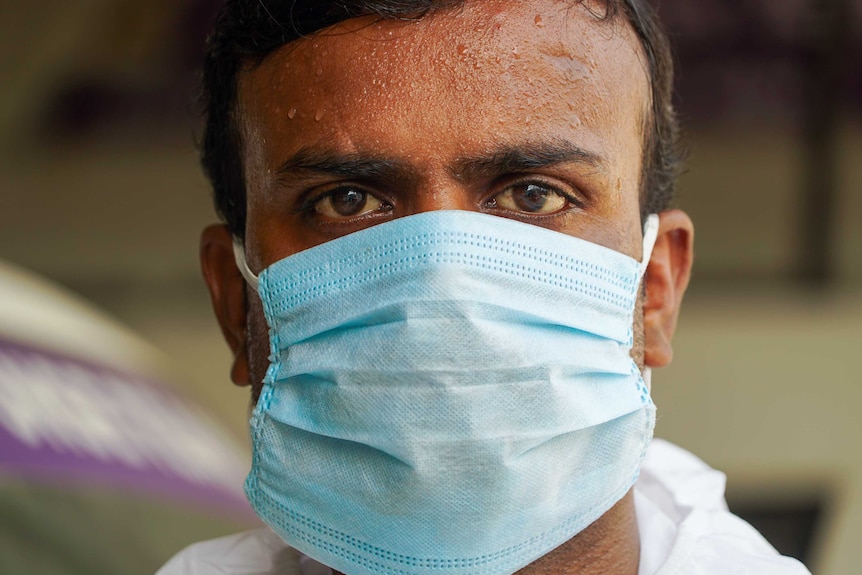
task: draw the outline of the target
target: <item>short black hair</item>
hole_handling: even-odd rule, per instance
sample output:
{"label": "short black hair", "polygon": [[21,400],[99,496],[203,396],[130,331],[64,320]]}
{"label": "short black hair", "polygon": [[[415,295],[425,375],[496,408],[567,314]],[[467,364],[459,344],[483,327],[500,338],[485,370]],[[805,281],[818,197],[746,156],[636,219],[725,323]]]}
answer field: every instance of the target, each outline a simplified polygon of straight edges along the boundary
{"label": "short black hair", "polygon": [[[283,45],[343,21],[362,16],[401,19],[417,19],[433,11],[458,5],[468,0],[226,0],[219,13],[209,39],[203,67],[201,103],[204,111],[205,124],[201,147],[201,159],[204,170],[212,185],[216,210],[236,237],[244,238],[246,221],[246,193],[241,155],[241,139],[235,116],[239,73],[245,67],[257,65]],[[640,196],[641,217],[667,209],[673,200],[676,181],[683,158],[679,143],[679,126],[672,103],[673,63],[668,41],[655,12],[647,0],[603,0],[605,11],[602,18],[613,19],[622,14],[637,33],[649,65],[652,107],[646,126]],[[584,0],[570,0],[575,4]]]}

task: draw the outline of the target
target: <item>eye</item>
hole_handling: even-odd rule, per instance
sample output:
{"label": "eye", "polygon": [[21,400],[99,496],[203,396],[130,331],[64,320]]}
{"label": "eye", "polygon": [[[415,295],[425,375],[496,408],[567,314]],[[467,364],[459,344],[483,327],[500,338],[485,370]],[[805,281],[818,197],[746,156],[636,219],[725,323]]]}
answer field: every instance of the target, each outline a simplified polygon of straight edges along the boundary
{"label": "eye", "polygon": [[361,188],[353,186],[343,186],[330,191],[314,200],[312,206],[312,210],[319,215],[332,219],[342,219],[359,216],[377,211],[381,211],[390,207],[389,205]]}
{"label": "eye", "polygon": [[568,196],[550,186],[539,183],[522,183],[509,186],[502,192],[493,197],[489,203],[489,207],[522,213],[543,215],[556,213],[565,209],[571,205],[578,205],[574,202]]}

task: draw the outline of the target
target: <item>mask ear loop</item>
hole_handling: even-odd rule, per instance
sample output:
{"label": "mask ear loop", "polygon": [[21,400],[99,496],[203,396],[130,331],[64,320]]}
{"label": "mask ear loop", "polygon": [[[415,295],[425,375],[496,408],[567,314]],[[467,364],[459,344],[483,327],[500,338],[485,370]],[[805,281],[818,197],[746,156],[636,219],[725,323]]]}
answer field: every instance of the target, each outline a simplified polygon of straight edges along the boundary
{"label": "mask ear loop", "polygon": [[[640,279],[644,276],[657,240],[660,220],[658,214],[649,214],[644,225],[643,248],[643,253],[640,272]],[[652,372],[650,367],[644,367],[642,373],[642,377],[647,390],[651,392],[651,378]]]}
{"label": "mask ear loop", "polygon": [[641,265],[640,276],[642,278],[646,272],[658,235],[660,221],[658,214],[650,214],[647,218],[644,224],[643,239],[643,245]]}
{"label": "mask ear loop", "polygon": [[258,290],[259,279],[249,268],[246,260],[244,244],[241,240],[234,238],[233,241],[233,251],[236,264],[241,274],[250,286],[256,291]]}

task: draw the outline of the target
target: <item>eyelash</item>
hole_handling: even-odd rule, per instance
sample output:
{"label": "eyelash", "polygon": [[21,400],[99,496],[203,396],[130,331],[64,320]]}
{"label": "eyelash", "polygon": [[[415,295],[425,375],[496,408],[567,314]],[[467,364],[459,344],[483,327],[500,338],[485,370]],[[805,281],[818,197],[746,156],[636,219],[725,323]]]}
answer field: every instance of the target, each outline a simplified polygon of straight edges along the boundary
{"label": "eyelash", "polygon": [[[484,201],[483,205],[486,206],[496,198],[507,190],[517,186],[524,187],[534,185],[544,188],[562,197],[574,207],[583,210],[586,206],[586,201],[582,198],[565,191],[558,185],[554,184],[543,179],[533,176],[528,179],[513,178],[493,187],[495,191]],[[550,216],[555,214],[546,214]]]}
{"label": "eyelash", "polygon": [[[481,205],[486,209],[492,209],[497,208],[491,203],[499,196],[511,188],[518,186],[524,187],[533,185],[545,188],[565,199],[573,208],[582,209],[586,208],[586,201],[582,198],[565,191],[559,186],[546,181],[541,178],[532,177],[528,179],[519,179],[515,178],[492,185],[493,192],[488,195]],[[316,204],[325,198],[347,188],[355,188],[378,199],[383,205],[390,209],[393,207],[393,202],[384,195],[370,189],[366,185],[345,183],[324,190],[318,193],[308,193],[302,200],[300,205],[293,213],[311,214]],[[526,212],[522,214],[528,217],[544,217],[556,215],[561,212],[555,212],[548,214],[530,214]]]}
{"label": "eyelash", "polygon": [[382,197],[380,193],[372,192],[367,186],[359,184],[339,184],[333,187],[329,187],[318,193],[307,193],[301,200],[300,206],[294,211],[297,213],[310,212],[317,203],[325,198],[334,194],[342,190],[354,188],[374,197],[379,199],[384,205],[391,205],[390,201]]}

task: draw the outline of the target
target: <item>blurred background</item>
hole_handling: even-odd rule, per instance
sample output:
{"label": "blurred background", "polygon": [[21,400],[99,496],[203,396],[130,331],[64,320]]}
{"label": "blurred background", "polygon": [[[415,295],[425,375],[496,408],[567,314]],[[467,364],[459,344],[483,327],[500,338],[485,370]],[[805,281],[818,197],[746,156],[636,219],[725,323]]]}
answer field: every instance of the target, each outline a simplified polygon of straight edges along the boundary
{"label": "blurred background", "polygon": [[[687,448],[728,475],[728,497],[732,508],[754,522],[781,551],[798,556],[821,575],[850,575],[862,564],[862,379],[858,366],[862,329],[862,0],[661,0],[660,11],[672,37],[678,64],[677,104],[687,131],[691,160],[680,186],[679,205],[691,214],[697,229],[695,277],[680,321],[673,366],[655,374],[653,390],[660,412],[657,434]],[[171,385],[206,409],[245,449],[248,393],[229,384],[230,357],[218,331],[198,269],[197,248],[199,230],[216,219],[194,146],[199,123],[192,104],[197,86],[196,68],[214,10],[210,0],[77,0],[0,1],[0,259],[34,271],[91,302],[149,341],[172,366]],[[188,542],[177,539],[168,544],[177,550]]]}

